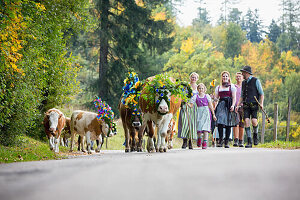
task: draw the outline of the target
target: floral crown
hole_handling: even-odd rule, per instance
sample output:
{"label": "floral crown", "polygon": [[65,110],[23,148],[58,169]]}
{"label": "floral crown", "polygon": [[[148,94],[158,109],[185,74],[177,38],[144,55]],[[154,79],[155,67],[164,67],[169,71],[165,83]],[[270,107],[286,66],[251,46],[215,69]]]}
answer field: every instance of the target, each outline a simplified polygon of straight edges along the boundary
{"label": "floral crown", "polygon": [[101,120],[107,124],[109,125],[110,130],[114,131],[115,133],[116,129],[116,125],[113,121],[114,117],[114,113],[110,106],[104,101],[100,100],[102,99],[98,97],[93,101],[96,109],[97,109],[98,113],[97,118],[99,121]]}
{"label": "floral crown", "polygon": [[[170,98],[168,97],[168,93],[170,93],[181,98],[183,102],[185,102],[190,98],[191,98],[193,94],[192,91],[190,84],[189,84],[185,82],[180,82],[176,81],[175,83],[171,81],[169,76],[166,74],[158,74],[151,80],[146,84],[145,89],[150,95],[146,94],[143,94],[143,98],[150,101],[150,105],[155,103],[155,106],[158,107],[163,98],[169,106],[170,106]],[[158,99],[155,101],[155,96],[158,96]]]}
{"label": "floral crown", "polygon": [[138,110],[139,104],[139,100],[141,93],[142,85],[143,85],[141,81],[139,79],[137,73],[133,72],[129,72],[128,71],[127,76],[124,80],[123,92],[122,101],[126,108],[129,108],[133,110],[132,115],[134,116],[132,116],[133,118],[136,114],[140,119],[141,114]]}

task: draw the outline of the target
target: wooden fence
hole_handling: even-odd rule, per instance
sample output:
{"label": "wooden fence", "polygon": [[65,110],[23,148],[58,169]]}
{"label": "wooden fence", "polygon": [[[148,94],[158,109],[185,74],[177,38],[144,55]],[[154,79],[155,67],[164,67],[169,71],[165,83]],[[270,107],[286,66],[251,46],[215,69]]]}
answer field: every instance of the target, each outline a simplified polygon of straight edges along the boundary
{"label": "wooden fence", "polygon": [[[265,132],[268,130],[273,130],[273,141],[276,141],[277,139],[278,128],[282,127],[286,127],[286,141],[289,141],[289,136],[291,124],[290,126],[291,105],[291,97],[289,97],[288,100],[288,104],[287,121],[287,125],[285,126],[278,126],[278,105],[276,102],[274,105],[274,127],[270,129],[265,130],[266,121],[266,117],[263,111],[262,114],[262,128],[261,141],[262,145],[264,142]],[[296,125],[294,126],[298,126],[300,125]]]}

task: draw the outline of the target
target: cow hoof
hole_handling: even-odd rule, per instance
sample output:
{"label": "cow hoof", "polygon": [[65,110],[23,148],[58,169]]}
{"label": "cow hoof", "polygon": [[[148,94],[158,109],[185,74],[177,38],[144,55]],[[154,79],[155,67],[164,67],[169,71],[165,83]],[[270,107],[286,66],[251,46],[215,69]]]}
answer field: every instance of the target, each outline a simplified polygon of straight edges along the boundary
{"label": "cow hoof", "polygon": [[129,149],[125,149],[125,153],[129,153]]}
{"label": "cow hoof", "polygon": [[92,154],[92,152],[88,152],[88,154]]}
{"label": "cow hoof", "polygon": [[97,153],[101,153],[99,152],[101,151],[96,149],[95,152]]}
{"label": "cow hoof", "polygon": [[69,152],[73,152],[73,150],[69,150]]}
{"label": "cow hoof", "polygon": [[154,152],[154,148],[147,148],[147,149],[149,153],[153,153]]}
{"label": "cow hoof", "polygon": [[138,152],[142,152],[142,148],[138,148],[137,151]]}

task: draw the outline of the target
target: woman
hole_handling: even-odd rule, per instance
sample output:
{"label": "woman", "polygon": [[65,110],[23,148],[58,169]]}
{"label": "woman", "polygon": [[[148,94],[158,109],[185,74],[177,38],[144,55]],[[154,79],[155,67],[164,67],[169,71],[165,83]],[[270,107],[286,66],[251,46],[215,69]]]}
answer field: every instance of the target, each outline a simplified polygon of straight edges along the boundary
{"label": "woman", "polygon": [[[197,139],[197,129],[196,124],[197,106],[195,105],[191,108],[185,104],[182,104],[179,116],[178,123],[178,137],[183,139],[182,149],[183,148],[184,150],[187,146],[187,142],[189,138],[189,149],[193,149],[192,144],[192,139]],[[193,91],[193,95],[194,95],[198,94],[197,87],[197,82],[199,78],[199,76],[196,72],[192,72],[190,75],[190,84]]]}
{"label": "woman", "polygon": [[228,143],[231,131],[231,127],[237,126],[238,122],[238,121],[234,106],[236,102],[236,88],[233,83],[231,85],[230,73],[224,70],[221,74],[221,84],[215,88],[215,97],[220,99],[216,108],[216,114],[217,120],[216,122],[219,134],[218,147],[222,147],[223,145],[223,130],[225,127],[225,148],[229,148],[229,143]]}

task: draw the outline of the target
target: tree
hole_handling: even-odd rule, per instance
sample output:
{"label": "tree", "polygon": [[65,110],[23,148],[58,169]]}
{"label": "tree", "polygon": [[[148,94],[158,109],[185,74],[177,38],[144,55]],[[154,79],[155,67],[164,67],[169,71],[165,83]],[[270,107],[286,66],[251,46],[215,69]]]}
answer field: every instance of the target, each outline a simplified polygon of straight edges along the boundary
{"label": "tree", "polygon": [[226,28],[226,32],[224,50],[224,54],[225,58],[231,57],[232,59],[237,56],[241,53],[241,47],[244,42],[245,42],[246,38],[244,33],[239,25],[231,22],[228,25]]}
{"label": "tree", "polygon": [[[121,94],[122,81],[124,77],[114,72],[118,71],[122,74],[125,74],[121,72],[126,72],[129,67],[133,67],[138,72],[147,66],[146,55],[154,56],[156,54],[161,54],[170,48],[173,41],[171,34],[173,30],[173,23],[170,17],[170,13],[159,0],[151,1],[117,0],[112,1],[106,0],[96,0],[96,6],[99,17],[99,28],[98,26],[100,45],[99,80],[99,96],[104,100],[106,100],[116,111],[117,104],[115,100],[119,98]],[[166,4],[170,1],[164,1]]]}
{"label": "tree", "polygon": [[280,27],[278,26],[274,20],[272,20],[272,21],[268,28],[269,29],[268,36],[270,40],[271,41],[275,43],[276,43],[277,40],[280,35],[281,31]]}
{"label": "tree", "polygon": [[252,42],[257,42],[257,43],[261,41],[262,39],[262,28],[261,21],[259,18],[258,11],[256,8],[254,13],[249,9],[245,17],[245,26],[247,33],[247,35],[246,35],[249,41],[250,40]]}
{"label": "tree", "polygon": [[232,9],[231,10],[228,17],[228,21],[231,22],[235,23],[240,25],[241,23],[241,14],[243,13],[236,8],[234,8]]}

